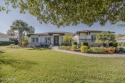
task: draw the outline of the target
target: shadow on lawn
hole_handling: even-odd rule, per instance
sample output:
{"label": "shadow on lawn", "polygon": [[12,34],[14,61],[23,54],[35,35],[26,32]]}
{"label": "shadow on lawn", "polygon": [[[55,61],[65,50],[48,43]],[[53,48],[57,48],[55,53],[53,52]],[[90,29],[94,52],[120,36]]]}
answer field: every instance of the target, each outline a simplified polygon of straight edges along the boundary
{"label": "shadow on lawn", "polygon": [[16,59],[7,58],[4,56],[0,56],[0,83],[5,81],[6,79],[4,77],[4,72],[1,71],[2,67],[2,66],[6,68],[6,66],[10,66],[14,68],[15,70],[16,68],[16,71],[24,70],[28,70],[27,71],[34,67],[36,64],[37,66],[37,63],[33,61],[26,60],[22,60]]}
{"label": "shadow on lawn", "polygon": [[2,58],[1,60],[0,58],[0,64],[5,65],[9,65],[15,68],[19,69],[23,69],[27,70],[31,68],[32,66],[38,64],[32,61],[19,60],[9,59]]}
{"label": "shadow on lawn", "polygon": [[27,49],[30,50],[48,50],[48,48],[29,48],[31,49]]}

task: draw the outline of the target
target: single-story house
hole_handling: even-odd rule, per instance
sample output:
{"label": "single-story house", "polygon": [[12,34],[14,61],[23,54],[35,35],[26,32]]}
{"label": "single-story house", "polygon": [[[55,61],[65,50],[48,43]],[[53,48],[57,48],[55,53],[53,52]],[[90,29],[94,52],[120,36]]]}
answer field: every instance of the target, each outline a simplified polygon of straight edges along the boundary
{"label": "single-story house", "polygon": [[[29,40],[29,44],[32,45],[40,45],[44,44],[51,45],[61,45],[62,44],[63,36],[67,34],[72,35],[73,38],[72,38],[74,42],[77,42],[80,46],[81,42],[88,42],[90,44],[94,44],[95,46],[96,35],[104,31],[90,30],[84,30],[82,31],[78,31],[74,33],[66,32],[50,32],[42,33],[28,34]],[[113,33],[115,32],[111,32],[109,31],[107,32]]]}
{"label": "single-story house", "polygon": [[2,33],[0,33],[0,41],[5,42],[12,41],[17,38],[13,36],[12,36]]}
{"label": "single-story house", "polygon": [[119,43],[125,42],[125,35],[124,37],[116,38],[116,41]]}
{"label": "single-story house", "polygon": [[37,46],[42,45],[61,45],[62,44],[63,36],[68,34],[69,35],[73,35],[73,33],[67,32],[48,32],[44,33],[40,33],[32,34],[28,34],[29,38],[29,44],[32,45],[39,45]]}

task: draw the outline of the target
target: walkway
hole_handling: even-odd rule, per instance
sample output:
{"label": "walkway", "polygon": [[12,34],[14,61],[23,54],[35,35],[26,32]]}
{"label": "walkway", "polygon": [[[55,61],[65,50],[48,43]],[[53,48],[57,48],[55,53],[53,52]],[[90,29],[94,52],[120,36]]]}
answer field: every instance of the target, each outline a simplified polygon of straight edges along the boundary
{"label": "walkway", "polygon": [[70,53],[84,56],[95,57],[125,57],[125,54],[94,54],[84,53],[72,51],[64,50],[59,50],[57,46],[55,46],[51,49],[53,50],[61,52]]}

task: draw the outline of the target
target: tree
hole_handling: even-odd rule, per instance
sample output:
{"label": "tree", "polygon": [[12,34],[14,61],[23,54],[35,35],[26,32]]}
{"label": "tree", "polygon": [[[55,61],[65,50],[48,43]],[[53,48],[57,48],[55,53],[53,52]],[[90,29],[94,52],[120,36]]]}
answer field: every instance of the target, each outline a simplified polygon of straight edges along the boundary
{"label": "tree", "polygon": [[27,28],[26,33],[26,34],[30,34],[35,32],[35,30],[33,26],[29,26],[29,28]]}
{"label": "tree", "polygon": [[13,31],[17,30],[15,31],[18,31],[18,35],[19,45],[22,45],[23,33],[26,32],[30,33],[34,33],[35,29],[32,27],[31,29],[31,26],[27,26],[29,25],[25,22],[21,20],[17,20],[13,22],[11,26],[11,30]]}
{"label": "tree", "polygon": [[64,35],[63,38],[63,44],[66,45],[70,45],[72,38],[72,36],[67,34],[68,35]]}
{"label": "tree", "polygon": [[10,29],[10,30],[7,31],[7,34],[11,36],[15,36],[16,35],[14,31]]}
{"label": "tree", "polygon": [[[98,22],[102,25],[103,25],[108,21],[113,24],[118,22],[121,21],[125,22],[125,13],[124,15],[125,7],[125,1],[123,0],[6,0],[4,1],[7,7],[3,6],[0,6],[0,11],[6,10],[7,12],[10,11],[8,6],[10,6],[12,5],[13,8],[19,8],[21,13],[29,12],[32,15],[36,17],[40,22],[40,23],[44,22],[45,23],[51,23],[58,26],[59,27],[61,26],[76,25],[80,23],[83,23],[89,25],[90,27],[93,23]],[[11,2],[11,5],[8,5],[10,4]]]}
{"label": "tree", "polygon": [[70,42],[72,40],[72,36],[70,35],[64,35],[63,37],[63,41]]}
{"label": "tree", "polygon": [[115,35],[113,33],[109,32],[102,32],[99,34],[97,34],[96,38],[96,42],[105,44],[108,43],[115,43],[116,42],[115,37]]}

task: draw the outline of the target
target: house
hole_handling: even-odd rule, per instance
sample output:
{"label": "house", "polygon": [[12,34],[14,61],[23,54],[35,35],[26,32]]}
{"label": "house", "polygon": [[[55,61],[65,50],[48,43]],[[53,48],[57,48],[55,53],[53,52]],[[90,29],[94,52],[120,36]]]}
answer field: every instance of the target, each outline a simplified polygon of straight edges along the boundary
{"label": "house", "polygon": [[63,36],[66,35],[73,35],[73,33],[67,32],[48,32],[44,33],[40,33],[32,34],[28,34],[29,40],[29,44],[32,45],[39,45],[37,46],[42,45],[56,45],[54,46],[59,45],[61,45],[63,40]]}
{"label": "house", "polygon": [[12,36],[2,33],[0,33],[0,41],[4,42],[13,41],[13,39],[16,39],[16,37]]}
{"label": "house", "polygon": [[125,42],[125,36],[122,37],[118,38],[116,38],[116,41],[119,43]]}
{"label": "house", "polygon": [[[96,42],[96,35],[102,32],[103,32],[105,31],[92,30],[85,30],[81,31],[78,31],[74,34],[73,39],[76,43],[77,42],[78,45],[81,45],[81,42],[89,42],[87,43],[91,46],[95,46],[93,45],[97,46],[98,44]],[[114,33],[116,32],[112,32],[108,31],[110,33]]]}
{"label": "house", "polygon": [[[96,36],[98,34],[104,31],[90,30],[84,30],[82,31],[78,31],[73,34],[74,33],[66,32],[52,32],[40,33],[32,34],[28,34],[29,38],[29,44],[32,45],[43,45],[41,44],[46,45],[61,45],[62,44],[63,36],[67,34],[72,35],[73,38],[72,38],[74,42],[78,42],[76,43],[80,45],[82,41],[83,42],[88,42],[90,44],[95,44]],[[115,32],[110,32],[110,31],[108,32],[113,33]]]}

